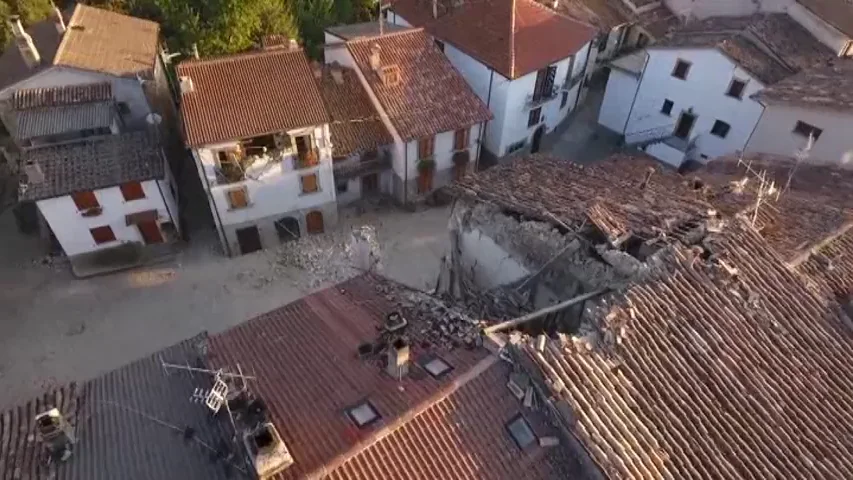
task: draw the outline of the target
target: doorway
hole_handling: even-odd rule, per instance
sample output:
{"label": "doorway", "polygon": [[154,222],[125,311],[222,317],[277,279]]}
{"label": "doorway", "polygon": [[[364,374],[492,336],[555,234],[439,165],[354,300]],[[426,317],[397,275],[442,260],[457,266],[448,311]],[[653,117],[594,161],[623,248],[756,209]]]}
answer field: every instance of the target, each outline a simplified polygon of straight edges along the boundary
{"label": "doorway", "polygon": [[137,227],[139,230],[145,244],[148,245],[163,243],[163,237],[159,227],[158,226],[156,220],[145,220],[137,223]]}
{"label": "doorway", "polygon": [[362,194],[376,194],[379,190],[379,179],[378,174],[374,173],[372,174],[364,175],[361,180],[362,182]]}
{"label": "doorway", "polygon": [[296,240],[300,238],[300,226],[298,220],[292,217],[284,217],[274,222],[280,240],[283,242]]}
{"label": "doorway", "polygon": [[692,113],[686,111],[681,114],[676,127],[674,131],[674,136],[682,139],[687,140],[696,120],[696,116]]}
{"label": "doorway", "polygon": [[324,224],[322,212],[318,211],[312,211],[306,215],[306,229],[308,233],[315,234],[324,232]]}
{"label": "doorway", "polygon": [[260,236],[258,228],[254,226],[235,230],[241,254],[248,254],[262,249]]}
{"label": "doorway", "polygon": [[545,126],[541,124],[536,130],[533,135],[530,153],[536,153],[540,150],[542,138],[544,134],[545,130]]}

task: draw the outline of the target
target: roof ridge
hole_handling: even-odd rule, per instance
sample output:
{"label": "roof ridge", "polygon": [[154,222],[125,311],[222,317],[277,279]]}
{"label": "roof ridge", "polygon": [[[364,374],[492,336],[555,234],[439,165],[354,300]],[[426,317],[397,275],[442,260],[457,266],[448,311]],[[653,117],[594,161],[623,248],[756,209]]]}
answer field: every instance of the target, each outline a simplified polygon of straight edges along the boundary
{"label": "roof ridge", "polygon": [[404,35],[417,33],[424,31],[424,27],[418,27],[404,30],[387,33],[383,33],[382,35],[377,35],[366,37],[359,37],[345,42],[343,43],[349,44],[360,43],[369,41],[373,41],[377,39],[391,38]]}
{"label": "roof ridge", "polygon": [[511,9],[510,32],[510,76],[515,78],[515,73],[516,69],[515,65],[516,61],[515,48],[516,22],[516,14],[517,4],[516,0],[511,0]]}
{"label": "roof ridge", "polygon": [[248,51],[212,56],[213,57],[195,59],[193,58],[182,61],[178,65],[178,69],[182,66],[195,66],[205,64],[212,64],[225,63],[229,61],[235,61],[240,59],[265,56],[272,56],[278,54],[304,53],[304,49],[301,47],[295,49],[291,49],[286,47],[272,47],[274,48],[246,50]]}
{"label": "roof ridge", "polygon": [[[591,24],[569,16],[563,13],[549,7],[541,3],[534,0],[524,0],[529,4],[546,11],[556,16],[568,21],[586,26],[593,29],[598,30],[598,28]],[[582,5],[584,9],[585,8],[589,8],[585,5]],[[665,6],[663,2],[661,2],[661,6]]]}
{"label": "roof ridge", "polygon": [[80,3],[77,3],[68,22],[67,23],[65,33],[63,33],[59,44],[51,61],[51,65],[58,65],[58,61],[66,46],[75,21],[85,5]]}

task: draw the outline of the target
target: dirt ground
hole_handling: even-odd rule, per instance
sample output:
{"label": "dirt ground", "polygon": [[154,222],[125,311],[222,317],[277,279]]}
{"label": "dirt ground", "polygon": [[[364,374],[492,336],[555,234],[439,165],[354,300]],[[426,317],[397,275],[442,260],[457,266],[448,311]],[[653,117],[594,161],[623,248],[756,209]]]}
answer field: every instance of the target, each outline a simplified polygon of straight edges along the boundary
{"label": "dirt ground", "polygon": [[[74,279],[65,263],[44,263],[35,238],[18,234],[11,213],[0,214],[0,411],[36,395],[52,385],[88,379],[205,330],[217,332],[292,301],[331,282],[317,278],[325,272],[312,272],[297,268],[287,256],[315,246],[285,244],[277,251],[266,251],[231,259],[221,256],[214,232],[194,232],[191,243],[172,259],[150,267],[82,280]],[[390,207],[369,207],[363,213],[351,208],[342,210],[339,226],[323,238],[315,237],[316,248],[337,248],[348,239],[353,226],[373,225],[381,248],[382,270],[387,276],[417,288],[432,289],[448,239],[446,231],[449,208],[433,208],[413,213],[403,212]],[[326,258],[323,252],[309,258]]]}

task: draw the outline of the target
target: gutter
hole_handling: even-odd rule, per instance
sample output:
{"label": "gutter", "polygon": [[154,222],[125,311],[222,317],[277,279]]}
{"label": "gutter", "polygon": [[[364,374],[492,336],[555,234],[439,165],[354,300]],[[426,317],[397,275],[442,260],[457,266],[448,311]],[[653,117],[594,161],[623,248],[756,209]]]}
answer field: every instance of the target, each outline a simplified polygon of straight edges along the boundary
{"label": "gutter", "polygon": [[630,107],[629,112],[626,118],[622,133],[623,137],[625,136],[631,115],[633,111],[637,98],[640,89],[643,81],[645,77],[645,73],[650,57],[650,55],[646,49],[645,53],[645,57],[644,64],[635,94]]}
{"label": "gutter", "polygon": [[409,169],[408,158],[408,142],[403,143],[404,153],[404,189],[403,194],[404,192],[403,204],[405,205],[407,204],[408,190],[408,173]]}

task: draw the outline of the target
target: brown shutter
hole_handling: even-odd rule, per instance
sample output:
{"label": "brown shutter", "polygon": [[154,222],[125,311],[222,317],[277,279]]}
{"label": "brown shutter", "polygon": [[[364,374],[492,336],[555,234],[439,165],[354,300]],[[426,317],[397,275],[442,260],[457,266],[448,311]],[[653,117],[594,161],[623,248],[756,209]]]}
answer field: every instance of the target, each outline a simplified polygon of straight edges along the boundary
{"label": "brown shutter", "polygon": [[455,132],[454,141],[454,150],[462,150],[468,147],[468,129],[460,129]]}
{"label": "brown shutter", "polygon": [[102,226],[90,229],[90,232],[96,244],[98,245],[117,240],[110,226]]}
{"label": "brown shutter", "polygon": [[310,193],[318,191],[317,174],[311,174],[309,175],[305,175],[301,177],[302,187],[302,193]]}
{"label": "brown shutter", "polygon": [[124,200],[129,201],[145,198],[144,192],[140,182],[129,182],[120,185],[120,189],[122,193]]}
{"label": "brown shutter", "polygon": [[245,188],[238,188],[227,191],[230,206],[232,209],[241,208],[248,206],[248,202],[247,193]]}
{"label": "brown shutter", "polygon": [[78,209],[79,210],[86,210],[100,206],[94,192],[90,191],[86,191],[82,192],[76,192],[71,195],[74,202]]}

